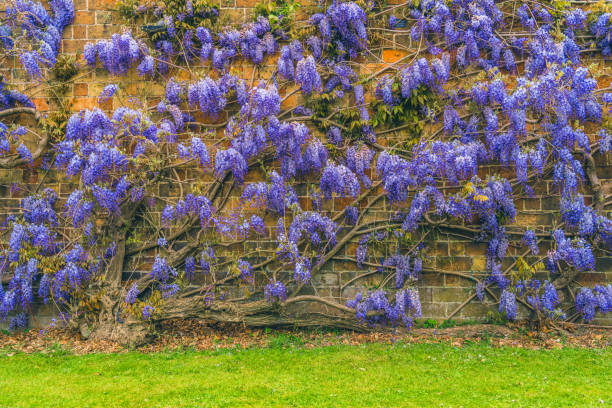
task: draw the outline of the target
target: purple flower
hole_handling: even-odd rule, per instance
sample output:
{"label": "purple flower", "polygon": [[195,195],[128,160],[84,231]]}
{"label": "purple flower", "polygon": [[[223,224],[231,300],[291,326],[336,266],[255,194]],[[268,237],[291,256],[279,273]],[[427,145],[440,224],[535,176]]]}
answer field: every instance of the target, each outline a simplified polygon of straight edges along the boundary
{"label": "purple flower", "polygon": [[310,95],[314,91],[319,91],[322,87],[321,79],[317,71],[314,57],[310,56],[301,60],[297,63],[296,74],[296,83],[301,86],[302,90],[306,95]]}
{"label": "purple flower", "polygon": [[180,291],[180,287],[176,284],[166,284],[164,283],[160,285],[160,289],[162,293],[162,297],[163,299],[167,299],[173,296]]}
{"label": "purple flower", "polygon": [[359,212],[357,208],[353,206],[347,206],[345,209],[345,223],[352,225],[356,224],[357,220],[358,220]]}
{"label": "purple flower", "polygon": [[575,8],[565,13],[567,14],[565,15],[566,19],[566,24],[573,30],[580,29],[584,28],[584,26],[586,19],[586,13],[582,10],[578,8]]}
{"label": "purple flower", "polygon": [[165,95],[168,102],[175,105],[179,105],[182,101],[181,97],[180,97],[182,90],[181,84],[175,81],[172,77],[166,84]]}
{"label": "purple flower", "polygon": [[481,281],[478,281],[476,285],[476,294],[479,300],[482,301],[483,301],[485,293],[485,282]]}
{"label": "purple flower", "polygon": [[608,284],[607,286],[600,285],[596,285],[593,289],[594,294],[596,299],[598,308],[599,308],[600,312],[605,313],[612,311],[612,285]]}
{"label": "purple flower", "polygon": [[[277,115],[280,111],[281,99],[278,93],[276,86],[272,86],[267,88],[255,88],[252,93],[250,104],[251,110],[251,114],[254,120],[260,121],[273,115]],[[245,109],[243,106],[243,112]]]}
{"label": "purple flower", "polygon": [[394,29],[397,25],[400,20],[396,17],[394,15],[390,15],[389,18],[389,22],[388,24],[390,29]]}
{"label": "purple flower", "polygon": [[243,156],[239,152],[233,148],[230,148],[226,150],[218,150],[215,157],[215,175],[218,177],[222,177],[226,171],[231,170],[236,182],[241,184],[248,169],[247,163]]}
{"label": "purple flower", "polygon": [[127,292],[125,300],[126,304],[131,305],[135,302],[137,298],[140,293],[137,283],[133,283],[133,284]]}
{"label": "purple flower", "polygon": [[390,76],[386,75],[381,79],[377,85],[376,89],[375,94],[378,99],[383,100],[386,105],[390,108],[394,106],[395,100],[392,91],[393,80]]}
{"label": "purple flower", "polygon": [[325,199],[331,199],[334,193],[342,197],[348,196],[353,198],[357,198],[360,192],[360,184],[355,174],[345,166],[341,165],[336,165],[332,162],[328,162],[321,176],[320,187]]}
{"label": "purple flower", "polygon": [[584,321],[588,322],[594,319],[597,302],[595,297],[592,291],[588,288],[581,288],[576,295],[575,304],[577,312],[581,314]]}
{"label": "purple flower", "polygon": [[113,84],[112,84],[105,86],[100,95],[97,102],[101,103],[105,102],[112,98],[115,93],[118,89],[117,85]]}
{"label": "purple flower", "polygon": [[9,324],[9,330],[14,330],[27,327],[27,317],[25,313],[21,313],[16,316],[11,317]]}
{"label": "purple flower", "polygon": [[243,281],[247,282],[251,282],[253,279],[253,270],[251,265],[248,261],[241,259],[237,261],[237,266],[240,272],[240,276]]}
{"label": "purple flower", "polygon": [[548,281],[546,281],[544,285],[544,294],[541,299],[542,308],[550,314],[554,311],[556,306],[559,302],[558,295],[556,289],[553,284]]}
{"label": "purple flower", "polygon": [[529,229],[524,232],[523,241],[522,239],[523,244],[530,248],[532,254],[536,255],[539,253],[539,249],[537,243],[537,238],[534,231],[530,229]]}
{"label": "purple flower", "polygon": [[[155,74],[154,73],[155,65],[155,61],[153,57],[149,55],[147,55],[142,59],[141,63],[137,66],[137,71],[140,76],[151,75]],[[95,64],[95,59],[94,62]]]}
{"label": "purple flower", "polygon": [[282,282],[278,281],[270,281],[270,283],[266,285],[264,289],[266,300],[270,303],[275,302],[273,301],[284,302],[286,299],[286,289]]}
{"label": "purple flower", "polygon": [[40,71],[39,62],[41,58],[39,53],[35,51],[30,52],[25,52],[19,56],[21,62],[30,77],[34,79],[40,79],[42,75]]}
{"label": "purple flower", "polygon": [[356,249],[356,256],[357,266],[362,269],[363,263],[366,259],[368,250],[368,242],[370,238],[370,234],[366,234],[359,240],[359,244],[357,248]]}
{"label": "purple flower", "polygon": [[293,219],[288,231],[288,240],[297,244],[304,234],[314,246],[324,246],[328,248],[333,248],[336,243],[336,234],[337,226],[331,219],[314,212],[302,212]]}
{"label": "purple flower", "polygon": [[499,311],[504,312],[509,320],[515,320],[517,316],[517,306],[515,294],[504,289],[500,298]]}
{"label": "purple flower", "polygon": [[[341,146],[342,144],[342,139],[341,132],[339,128],[333,125],[327,133],[328,140],[337,146]],[[610,144],[612,147],[612,142]],[[612,141],[612,136],[611,139]]]}
{"label": "purple flower", "polygon": [[156,256],[152,269],[151,274],[151,278],[160,282],[167,282],[170,277],[177,275],[176,271],[168,265],[166,259],[160,256]]}
{"label": "purple flower", "polygon": [[226,99],[218,84],[209,77],[207,77],[194,84],[190,85],[188,89],[188,98],[190,106],[199,106],[200,110],[205,114],[210,114],[214,119],[225,107],[226,103]]}
{"label": "purple flower", "polygon": [[311,264],[309,260],[304,258],[305,259],[301,259],[295,263],[294,274],[294,278],[296,282],[301,283],[306,283],[310,281],[310,276]]}
{"label": "purple flower", "polygon": [[150,305],[145,305],[142,311],[142,318],[145,320],[150,320],[154,312],[154,307]]}
{"label": "purple flower", "polygon": [[194,137],[191,140],[191,148],[190,150],[193,157],[197,158],[200,164],[204,168],[208,168],[210,164],[210,158],[205,144],[201,140],[200,138]]}
{"label": "purple flower", "polygon": [[32,155],[29,149],[22,143],[17,147],[17,151],[22,159],[23,159],[31,165],[33,165],[33,160]]}
{"label": "purple flower", "polygon": [[141,45],[133,38],[131,32],[125,32],[122,34],[113,34],[110,40],[102,40],[95,43],[97,44],[86,44],[84,52],[84,56],[90,66],[95,66],[97,56],[101,62],[103,67],[113,75],[122,75],[126,73],[128,69],[141,59],[144,55],[141,49]]}

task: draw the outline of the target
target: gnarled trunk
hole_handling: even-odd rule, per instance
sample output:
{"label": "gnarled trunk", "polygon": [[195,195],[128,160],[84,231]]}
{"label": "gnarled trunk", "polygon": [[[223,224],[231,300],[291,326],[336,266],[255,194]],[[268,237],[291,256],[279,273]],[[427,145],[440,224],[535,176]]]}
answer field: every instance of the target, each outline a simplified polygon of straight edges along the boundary
{"label": "gnarled trunk", "polygon": [[362,331],[367,329],[352,316],[328,315],[311,311],[306,317],[295,313],[293,309],[289,306],[268,303],[264,301],[254,301],[246,303],[216,301],[208,305],[202,297],[193,297],[185,298],[170,299],[164,304],[162,313],[154,319],[158,321],[179,318],[194,318],[217,323],[232,323],[252,327],[328,327]]}
{"label": "gnarled trunk", "polygon": [[78,329],[84,338],[94,340],[103,340],[114,341],[127,346],[138,346],[146,343],[152,339],[153,335],[151,325],[133,316],[127,315],[121,313],[122,304],[119,287],[106,286],[102,295],[99,300],[100,310],[95,316],[91,316],[77,320]]}
{"label": "gnarled trunk", "polygon": [[121,313],[123,304],[116,300],[120,298],[109,286],[100,300],[101,310],[93,320],[82,320],[77,324],[83,338],[94,340],[103,340],[114,341],[127,346],[138,346],[149,342],[154,336],[154,330],[155,324],[166,320],[190,318],[212,323],[225,323],[238,324],[251,327],[322,327],[343,329],[364,332],[368,328],[360,324],[353,316],[327,315],[323,313],[311,312],[306,316],[295,314],[291,305],[270,304],[264,301],[255,301],[243,303],[222,301],[218,301],[208,304],[202,296],[193,297],[168,299],[164,303],[149,321],[144,321],[132,316]]}

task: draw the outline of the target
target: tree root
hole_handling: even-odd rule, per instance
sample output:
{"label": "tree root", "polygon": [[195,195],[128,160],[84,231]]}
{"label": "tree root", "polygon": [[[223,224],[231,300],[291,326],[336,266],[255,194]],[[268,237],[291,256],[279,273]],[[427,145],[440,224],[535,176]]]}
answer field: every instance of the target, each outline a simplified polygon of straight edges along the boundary
{"label": "tree root", "polygon": [[82,336],[90,340],[99,341],[111,341],[116,342],[125,346],[134,347],[143,345],[151,341],[154,335],[151,327],[144,322],[131,317],[123,321],[107,320],[102,322],[93,328],[85,324],[81,324],[79,330]]}

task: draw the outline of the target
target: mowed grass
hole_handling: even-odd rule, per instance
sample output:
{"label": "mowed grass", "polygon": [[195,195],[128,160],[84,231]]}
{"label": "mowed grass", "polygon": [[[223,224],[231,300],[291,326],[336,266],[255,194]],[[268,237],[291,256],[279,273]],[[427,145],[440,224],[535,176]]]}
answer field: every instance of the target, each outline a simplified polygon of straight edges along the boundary
{"label": "mowed grass", "polygon": [[0,360],[0,407],[80,407],[408,407],[606,407],[612,404],[612,351],[608,349],[527,350],[516,348],[492,348],[484,344],[471,344],[458,348],[445,344],[370,344],[361,346],[338,346],[307,349],[300,347],[279,347],[211,352],[173,352],[150,354],[136,352],[77,356],[64,353],[1,355]]}

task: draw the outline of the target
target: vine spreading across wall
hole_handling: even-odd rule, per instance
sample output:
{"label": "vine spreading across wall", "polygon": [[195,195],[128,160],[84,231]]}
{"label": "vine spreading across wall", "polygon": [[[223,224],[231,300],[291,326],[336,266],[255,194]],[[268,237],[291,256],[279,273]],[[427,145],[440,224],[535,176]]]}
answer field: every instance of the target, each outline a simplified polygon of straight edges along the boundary
{"label": "vine spreading across wall", "polygon": [[[126,0],[116,6],[128,28],[110,38],[84,45],[82,70],[103,69],[117,78],[133,74],[165,88],[164,98],[154,104],[111,83],[99,95],[100,106],[111,100],[120,105],[110,112],[97,108],[73,113],[62,97],[62,85],[79,72],[76,62],[59,53],[61,34],[75,16],[72,0],[51,0],[49,10],[32,0],[11,0],[0,26],[2,59],[21,64],[33,81],[49,84],[60,113],[41,115],[28,96],[3,79],[0,88],[0,167],[34,166],[59,173],[73,186],[66,199],[41,183],[4,222],[6,244],[1,257],[0,317],[11,321],[11,327],[25,326],[36,296],[57,306],[61,322],[78,327],[85,336],[143,342],[159,320],[189,317],[259,326],[333,326],[361,329],[378,325],[412,325],[422,314],[417,283],[424,273],[447,273],[474,282],[474,291],[448,318],[470,302],[492,297],[506,319],[517,320],[519,305],[529,310],[529,318],[543,324],[580,319],[587,321],[612,310],[612,284],[577,287],[575,275],[595,270],[596,253],[610,253],[612,222],[607,215],[611,199],[598,177],[594,157],[612,151],[610,60],[612,40],[612,8],[604,3],[468,0],[417,0],[390,6],[377,2],[333,2],[307,6],[285,1],[259,3],[252,21],[230,25],[218,8],[201,0],[154,2]],[[438,270],[427,263],[428,240],[440,230],[486,243],[486,272],[471,275]],[[515,225],[517,195],[532,196],[536,185],[551,177],[559,194],[556,222],[547,231]],[[339,284],[338,297],[319,296],[311,283],[327,264],[338,259],[353,264],[357,274]],[[360,67],[390,38],[406,55],[364,76]],[[368,280],[369,286],[353,298],[345,298],[344,289]],[[394,210],[387,219],[372,218],[373,209],[383,204]],[[176,199],[163,194],[159,186],[170,184],[180,190]],[[146,273],[128,273],[144,263],[150,266]],[[516,244],[520,252],[509,261],[509,246]],[[592,204],[582,195],[587,187],[593,190]],[[319,304],[321,309],[296,308],[304,304]],[[358,242],[353,253],[346,250],[351,242]],[[239,67],[250,66],[250,79]]]}

